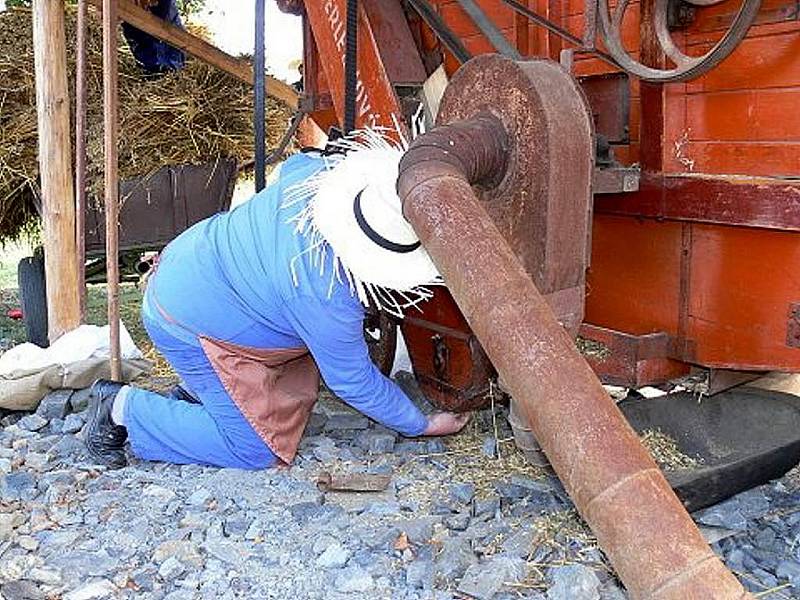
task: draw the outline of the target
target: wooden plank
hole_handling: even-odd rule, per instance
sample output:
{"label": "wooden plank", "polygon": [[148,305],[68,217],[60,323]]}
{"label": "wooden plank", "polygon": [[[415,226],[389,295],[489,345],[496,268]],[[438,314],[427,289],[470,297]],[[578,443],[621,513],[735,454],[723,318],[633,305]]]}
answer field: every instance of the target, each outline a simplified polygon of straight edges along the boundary
{"label": "wooden plank", "polygon": [[795,113],[800,102],[800,88],[770,90],[752,90],[692,95],[687,97],[688,130],[692,141],[800,141],[800,118],[795,118]]}
{"label": "wooden plank", "polygon": [[119,188],[118,165],[118,84],[117,35],[118,25],[117,14],[118,0],[103,0],[103,80],[104,150],[105,165],[104,176],[106,241],[107,311],[110,330],[110,362],[111,380],[118,381],[122,380],[119,309]]}
{"label": "wooden plank", "polygon": [[64,6],[62,0],[34,0],[33,5],[33,30],[39,146],[39,162],[42,193],[46,283],[50,342],[54,341],[64,333],[78,326],[81,318],[76,255],[75,214],[72,171],[69,91],[67,77]]}
{"label": "wooden plank", "polygon": [[692,93],[729,90],[761,89],[800,86],[800,55],[797,51],[797,32],[774,36],[745,39],[727,59],[704,76],[687,83],[687,92]]}
{"label": "wooden plank", "polygon": [[[252,86],[254,82],[253,69],[248,62],[230,55],[202,39],[180,28],[166,22],[128,0],[119,0],[118,14],[119,19],[201,60],[226,72]],[[294,88],[268,75],[266,85],[268,95],[280,100],[292,108],[298,108],[299,97]],[[89,0],[98,11],[102,11],[102,0]]]}
{"label": "wooden plank", "polygon": [[707,141],[703,142],[687,142],[683,152],[687,159],[691,160],[691,171],[700,173],[723,174],[737,174],[773,177],[800,177],[800,143],[796,142],[781,143],[775,142],[750,142],[740,141],[732,142],[724,141],[718,142]]}

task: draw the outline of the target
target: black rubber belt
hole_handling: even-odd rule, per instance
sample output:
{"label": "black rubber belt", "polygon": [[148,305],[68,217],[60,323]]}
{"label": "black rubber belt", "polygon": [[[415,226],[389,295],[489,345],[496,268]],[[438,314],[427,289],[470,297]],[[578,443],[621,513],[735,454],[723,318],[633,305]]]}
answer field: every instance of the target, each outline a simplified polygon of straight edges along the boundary
{"label": "black rubber belt", "polygon": [[345,76],[344,119],[344,134],[349,134],[356,126],[356,98],[357,76],[357,48],[358,26],[358,0],[347,0],[346,28]]}

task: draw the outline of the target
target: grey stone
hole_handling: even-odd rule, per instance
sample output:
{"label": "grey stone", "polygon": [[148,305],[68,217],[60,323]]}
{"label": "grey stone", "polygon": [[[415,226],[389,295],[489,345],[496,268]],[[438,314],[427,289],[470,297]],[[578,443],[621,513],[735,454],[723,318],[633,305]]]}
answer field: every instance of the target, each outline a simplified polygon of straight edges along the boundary
{"label": "grey stone", "polygon": [[74,390],[68,389],[59,389],[48,393],[41,401],[35,413],[47,420],[58,419],[62,419],[70,412],[71,408],[70,400]]}
{"label": "grey stone", "polygon": [[0,513],[0,543],[12,537],[14,529],[19,525],[20,518],[14,513]]}
{"label": "grey stone", "polygon": [[483,515],[495,515],[500,509],[500,498],[496,494],[484,499],[475,499],[473,503],[473,515],[477,517]]}
{"label": "grey stone", "polygon": [[63,419],[55,418],[50,420],[48,429],[50,433],[55,434],[59,434],[63,433],[63,429],[64,423]]}
{"label": "grey stone", "polygon": [[406,585],[414,589],[427,589],[431,587],[433,583],[434,569],[433,561],[418,559],[408,565],[405,576],[406,580]]}
{"label": "grey stone", "polygon": [[324,431],[343,430],[366,430],[369,426],[369,420],[365,417],[359,414],[348,414],[335,414],[330,416],[327,420],[324,427]]}
{"label": "grey stone", "polygon": [[7,582],[0,587],[0,596],[6,600],[45,600],[46,594],[37,587],[33,582],[21,580]]}
{"label": "grey stone", "polygon": [[239,514],[226,519],[224,523],[223,528],[225,535],[232,538],[243,539],[249,528],[251,523],[249,519]]}
{"label": "grey stone", "polygon": [[314,447],[312,451],[315,458],[319,461],[327,464],[335,462],[340,458],[341,452],[335,445],[331,444],[332,445],[322,445]]}
{"label": "grey stone", "polygon": [[414,441],[403,441],[395,444],[394,451],[397,454],[406,456],[424,454],[428,453],[428,446],[426,442]]}
{"label": "grey stone", "polygon": [[6,474],[11,472],[12,468],[11,460],[7,458],[0,458],[0,475]]}
{"label": "grey stone", "polygon": [[175,556],[171,556],[162,563],[158,570],[158,574],[161,579],[168,582],[176,579],[186,572],[186,567]]}
{"label": "grey stone", "polygon": [[64,600],[91,600],[110,597],[115,594],[116,588],[110,580],[106,579],[100,579],[82,586],[64,595]]}
{"label": "grey stone", "polygon": [[352,554],[338,542],[334,542],[328,546],[317,558],[315,562],[317,566],[326,569],[336,569],[344,567]]}
{"label": "grey stone", "polygon": [[27,415],[19,420],[17,424],[18,427],[26,431],[35,432],[39,431],[47,425],[49,421],[38,414]]}
{"label": "grey stone", "polygon": [[341,570],[337,575],[334,582],[334,587],[338,592],[346,594],[359,593],[366,593],[374,587],[374,581],[372,575],[362,568],[357,566],[352,566]]}
{"label": "grey stone", "polygon": [[473,552],[468,538],[462,537],[456,537],[445,540],[443,544],[442,549],[434,561],[436,577],[443,580],[447,583],[454,582],[463,575],[466,569],[477,562],[477,558]]}
{"label": "grey stone", "polygon": [[483,563],[470,566],[466,571],[458,586],[458,591],[478,600],[491,600],[500,590],[504,583],[517,583],[525,578],[527,571],[527,563],[520,558],[498,555]]}
{"label": "grey stone", "polygon": [[788,580],[795,584],[800,584],[800,563],[792,560],[781,560],[779,563],[775,572],[776,576],[782,579]]}
{"label": "grey stone", "polygon": [[421,518],[400,521],[395,524],[401,532],[405,533],[409,541],[414,544],[427,544],[433,535],[433,526],[442,520],[436,517],[419,517]]}
{"label": "grey stone", "polygon": [[574,565],[560,566],[552,568],[550,572],[553,584],[548,590],[547,595],[548,600],[600,600],[599,590],[601,583],[595,572],[584,565],[576,564]]}
{"label": "grey stone", "polygon": [[372,455],[389,453],[393,451],[397,437],[393,434],[373,431],[366,431],[359,439],[359,444],[367,453]]}
{"label": "grey stone", "polygon": [[44,567],[46,568],[34,568],[29,571],[27,575],[27,578],[35,582],[47,585],[56,586],[60,585],[63,579],[60,570]]}
{"label": "grey stone", "polygon": [[455,531],[463,531],[468,528],[471,518],[467,512],[460,512],[462,513],[453,514],[446,517],[444,523],[448,529]]}
{"label": "grey stone", "polygon": [[483,441],[481,450],[484,455],[490,458],[495,458],[497,451],[497,440],[493,437],[486,437]]}
{"label": "grey stone", "polygon": [[206,507],[213,499],[213,494],[206,488],[201,487],[197,489],[188,497],[186,501],[190,506],[199,507]]}
{"label": "grey stone", "polygon": [[198,549],[197,545],[193,542],[188,540],[168,540],[158,545],[152,556],[152,561],[159,565],[168,559],[172,557],[179,559],[182,563],[198,567],[203,565],[204,560]]}
{"label": "grey stone", "polygon": [[518,529],[503,541],[502,550],[508,555],[520,558],[527,558],[530,554],[533,546],[533,542],[535,535],[533,528],[525,526]]}
{"label": "grey stone", "polygon": [[443,441],[439,438],[433,438],[428,440],[426,446],[427,453],[434,454],[441,454],[446,453],[447,449]]}
{"label": "grey stone", "polygon": [[156,484],[152,484],[145,487],[142,494],[147,500],[148,502],[157,507],[163,507],[173,500],[176,496],[176,493],[172,490]]}
{"label": "grey stone", "polygon": [[264,528],[262,523],[257,519],[252,522],[245,533],[244,539],[250,541],[254,541],[263,538],[264,534]]}
{"label": "grey stone", "polygon": [[52,446],[50,451],[53,456],[58,458],[74,460],[78,457],[86,455],[85,444],[74,435],[64,435],[62,439]]}
{"label": "grey stone", "polygon": [[0,500],[9,501],[19,500],[22,501],[29,501],[35,498],[37,494],[36,481],[33,475],[25,471],[17,471],[5,475],[0,478]]}
{"label": "grey stone", "polygon": [[28,452],[25,456],[25,466],[36,471],[43,471],[50,461],[50,457],[46,454],[40,453]]}
{"label": "grey stone", "polygon": [[76,433],[80,431],[84,424],[84,420],[82,416],[78,414],[68,414],[64,420],[62,428],[62,433],[71,434]]}
{"label": "grey stone", "polygon": [[73,412],[79,413],[87,409],[91,391],[90,387],[85,389],[74,390],[74,391],[70,398],[71,407]]}
{"label": "grey stone", "polygon": [[457,502],[464,504],[470,504],[474,498],[475,494],[475,485],[472,483],[458,483],[450,485],[449,489],[450,497]]}
{"label": "grey stone", "polygon": [[628,600],[627,594],[611,579],[603,584],[600,589],[600,600]]}

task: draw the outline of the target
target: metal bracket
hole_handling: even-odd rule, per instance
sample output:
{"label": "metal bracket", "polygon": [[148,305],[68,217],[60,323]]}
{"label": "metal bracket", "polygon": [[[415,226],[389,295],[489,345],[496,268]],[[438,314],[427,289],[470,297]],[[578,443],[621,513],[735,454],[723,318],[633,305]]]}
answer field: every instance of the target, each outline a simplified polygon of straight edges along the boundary
{"label": "metal bracket", "polygon": [[789,314],[787,326],[787,339],[786,343],[788,347],[800,348],[800,302],[795,302],[789,306]]}

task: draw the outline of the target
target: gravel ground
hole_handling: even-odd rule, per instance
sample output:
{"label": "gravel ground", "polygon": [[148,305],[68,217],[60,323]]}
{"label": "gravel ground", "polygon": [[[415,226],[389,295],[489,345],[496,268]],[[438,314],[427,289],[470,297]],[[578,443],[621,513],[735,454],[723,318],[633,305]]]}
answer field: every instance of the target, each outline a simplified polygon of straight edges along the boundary
{"label": "gravel ground", "polygon": [[[447,439],[407,440],[375,425],[324,393],[316,409],[293,467],[259,472],[138,462],[118,471],[107,471],[88,460],[81,438],[87,392],[62,391],[51,394],[34,415],[5,415],[0,422],[0,594],[4,600],[51,598],[86,600],[95,598],[190,599],[244,598],[331,599],[391,598],[401,600],[453,598],[579,600],[627,598],[588,529],[582,524],[557,479],[543,470],[526,466],[512,444],[502,407],[478,414],[463,434]],[[749,588],[765,598],[800,598],[800,486],[794,474],[696,514],[719,554]],[[387,491],[372,493],[320,492],[315,483],[321,471],[392,475]]]}

